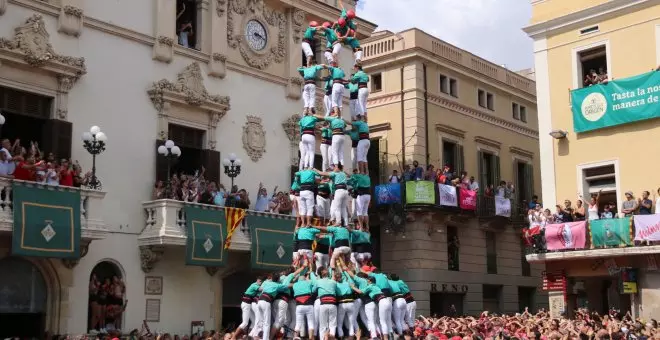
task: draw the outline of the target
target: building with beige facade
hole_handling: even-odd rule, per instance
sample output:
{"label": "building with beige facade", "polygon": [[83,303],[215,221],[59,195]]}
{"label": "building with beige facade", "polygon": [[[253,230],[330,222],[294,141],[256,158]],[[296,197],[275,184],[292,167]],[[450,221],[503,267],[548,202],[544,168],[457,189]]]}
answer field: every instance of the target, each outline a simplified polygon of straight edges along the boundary
{"label": "building with beige facade", "polygon": [[[291,165],[298,163],[297,115],[302,110],[301,79],[297,71],[302,62],[301,39],[309,21],[335,21],[340,13],[336,0],[152,0],[128,1],[36,0],[0,0],[0,108],[3,117],[2,136],[27,148],[35,141],[46,155],[77,160],[85,171],[92,169],[92,159],[79,137],[97,125],[107,137],[105,148],[95,159],[96,174],[102,183],[101,190],[76,189],[55,190],[0,177],[0,337],[45,338],[44,334],[81,334],[90,330],[91,307],[98,299],[89,297],[90,280],[116,277],[124,282],[123,300],[129,301],[118,323],[123,330],[140,329],[144,319],[154,331],[190,335],[192,324],[210,330],[235,320],[242,293],[256,275],[250,263],[252,240],[247,227],[237,229],[230,247],[218,261],[192,264],[186,244],[191,240],[185,207],[198,207],[171,200],[152,200],[155,180],[166,180],[168,163],[156,150],[170,139],[182,151],[171,172],[190,174],[204,167],[206,180],[222,183],[229,190],[231,182],[250,192],[254,203],[260,180],[269,192],[277,186],[283,190],[291,184]],[[232,154],[242,161],[241,174],[231,180],[224,172],[221,162]],[[71,211],[54,219],[19,209],[19,205]],[[357,18],[359,38],[366,38],[376,28],[375,24]],[[209,234],[206,252],[224,248],[220,238]],[[340,56],[340,65],[349,70],[354,56],[346,49]],[[355,1],[343,0],[345,7],[354,8]],[[42,200],[29,206],[29,199]]]}
{"label": "building with beige facade", "polygon": [[[377,138],[381,182],[386,182],[394,169],[400,173],[415,161],[424,167],[429,164],[439,167],[449,165],[458,174],[464,170],[480,184],[478,209],[474,212],[445,208],[416,208],[408,206],[405,212],[405,227],[390,228],[391,221],[386,212],[375,213],[371,223],[381,223],[380,259],[384,270],[398,272],[411,288],[421,314],[450,314],[452,304],[459,314],[478,314],[485,310],[510,313],[521,312],[527,305],[532,310],[547,305],[546,296],[539,286],[543,266],[526,263],[520,236],[520,227],[524,221],[522,205],[540,192],[541,185],[539,160],[535,82],[530,78],[506,69],[417,29],[395,33],[387,31],[376,33],[362,43],[365,52],[364,69],[370,76],[368,110],[372,139]],[[490,185],[497,187],[500,181],[510,182],[516,189],[512,199],[512,214],[510,218],[495,217],[490,199],[485,193],[485,188]]]}
{"label": "building with beige facade", "polygon": [[[660,61],[660,0],[586,0],[569,2],[554,0],[541,1],[533,0],[531,23],[523,29],[534,41],[535,69],[543,203],[546,207],[580,199],[586,204],[600,192],[597,213],[604,213],[604,205],[615,205],[618,214],[625,208],[626,192],[632,192],[635,202],[645,190],[651,192],[651,199],[657,195],[659,184],[654,155],[658,154],[660,146],[652,141],[660,129],[660,120],[656,119],[658,110],[654,105],[653,92],[658,83],[653,73]],[[551,309],[557,313],[563,310],[569,313],[577,307],[588,307],[601,313],[611,306],[646,318],[658,317],[658,284],[660,277],[656,269],[658,246],[636,247],[629,238],[621,247],[594,249],[595,225],[602,222],[590,222],[586,249],[580,250],[527,255],[529,263],[545,263],[548,272],[561,276],[566,282],[566,290],[549,293]],[[624,293],[620,273],[622,268],[637,269],[636,289]],[[643,227],[634,216],[631,231],[632,236]],[[622,93],[628,93],[629,103],[612,93],[618,87]],[[651,114],[640,117],[642,110],[650,110]],[[660,212],[654,203],[650,212]],[[593,82],[593,73],[600,81]],[[589,94],[583,101],[576,99]],[[639,81],[644,86],[632,86]]]}

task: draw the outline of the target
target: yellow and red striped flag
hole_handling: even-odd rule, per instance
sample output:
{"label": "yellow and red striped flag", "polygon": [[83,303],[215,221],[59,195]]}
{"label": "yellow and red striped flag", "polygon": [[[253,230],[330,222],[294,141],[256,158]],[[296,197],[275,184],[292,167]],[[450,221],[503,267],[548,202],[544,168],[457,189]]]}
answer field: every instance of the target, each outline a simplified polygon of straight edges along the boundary
{"label": "yellow and red striped flag", "polygon": [[229,249],[231,243],[231,239],[233,234],[235,230],[242,221],[245,216],[246,212],[244,209],[242,209],[231,207],[225,207],[225,211],[227,227],[227,235],[226,239],[224,243],[224,249]]}

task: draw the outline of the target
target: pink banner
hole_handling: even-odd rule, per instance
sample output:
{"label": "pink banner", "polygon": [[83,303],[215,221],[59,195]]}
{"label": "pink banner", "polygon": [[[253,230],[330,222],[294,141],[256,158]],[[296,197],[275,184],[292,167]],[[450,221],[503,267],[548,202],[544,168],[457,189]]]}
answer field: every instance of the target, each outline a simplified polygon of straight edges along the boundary
{"label": "pink banner", "polygon": [[585,220],[580,222],[575,222],[556,224],[548,224],[545,228],[545,235],[546,245],[548,250],[577,249],[584,249],[586,242],[586,224]]}
{"label": "pink banner", "polygon": [[469,190],[462,188],[460,188],[459,196],[460,202],[460,208],[466,210],[476,210],[477,202],[477,194],[475,191]]}

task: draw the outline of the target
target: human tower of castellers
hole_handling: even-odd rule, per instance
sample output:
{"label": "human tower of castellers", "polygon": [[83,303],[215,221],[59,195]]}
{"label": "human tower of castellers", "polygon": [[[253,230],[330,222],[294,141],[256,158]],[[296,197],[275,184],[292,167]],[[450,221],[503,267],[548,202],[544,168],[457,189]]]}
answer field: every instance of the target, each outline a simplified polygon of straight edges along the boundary
{"label": "human tower of castellers", "polygon": [[[408,287],[396,274],[386,274],[371,265],[371,242],[368,217],[371,181],[368,173],[367,153],[370,146],[366,104],[368,75],[361,68],[362,51],[356,35],[355,11],[342,9],[341,17],[334,23],[325,22],[320,26],[312,20],[305,32],[302,47],[307,59],[307,65],[298,69],[305,82],[303,90],[304,111],[299,123],[301,136],[300,149],[300,166],[291,186],[292,197],[297,210],[293,260],[291,268],[259,278],[244,292],[241,305],[242,321],[231,338],[249,337],[267,339],[294,331],[295,337],[321,338],[350,337],[361,337],[358,316],[366,327],[370,337],[387,339],[392,336],[409,334],[414,325],[416,304]],[[344,71],[338,66],[338,55],[345,44],[353,49],[355,59],[353,75],[347,81]],[[328,69],[329,77],[322,79],[325,83],[325,116],[315,113],[316,82],[322,69]],[[314,37],[320,33],[327,39],[326,64],[316,65],[311,47]],[[353,173],[344,172],[343,143],[348,133],[352,142]],[[321,133],[322,170],[313,169],[317,128]],[[344,87],[350,90],[350,120],[342,118],[342,102]],[[351,201],[358,223],[349,222],[348,205],[349,196],[354,197]]]}

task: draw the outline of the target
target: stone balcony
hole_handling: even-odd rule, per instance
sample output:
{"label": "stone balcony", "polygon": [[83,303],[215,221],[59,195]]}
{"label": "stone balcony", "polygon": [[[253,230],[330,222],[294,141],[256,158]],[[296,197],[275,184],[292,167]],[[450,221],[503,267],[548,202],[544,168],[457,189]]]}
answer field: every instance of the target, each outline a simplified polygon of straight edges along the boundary
{"label": "stone balcony", "polygon": [[[143,202],[146,217],[145,226],[138,239],[139,247],[179,246],[186,247],[187,235],[186,221],[184,209],[184,202],[168,199]],[[230,250],[235,251],[250,251],[251,247],[251,240],[248,228],[244,226],[239,226],[232,236]]]}
{"label": "stone balcony", "polygon": [[[101,191],[75,188],[68,188],[72,190],[79,190],[81,195],[81,209],[80,207],[81,218],[80,222],[81,228],[81,238],[87,244],[93,240],[99,240],[105,238],[108,232],[107,226],[102,218],[102,204],[106,193]],[[41,190],[51,190],[53,187],[43,184],[24,182],[5,177],[0,177],[0,235],[13,233],[14,227],[14,221],[12,195],[12,186],[15,182],[23,184],[33,185]]]}

